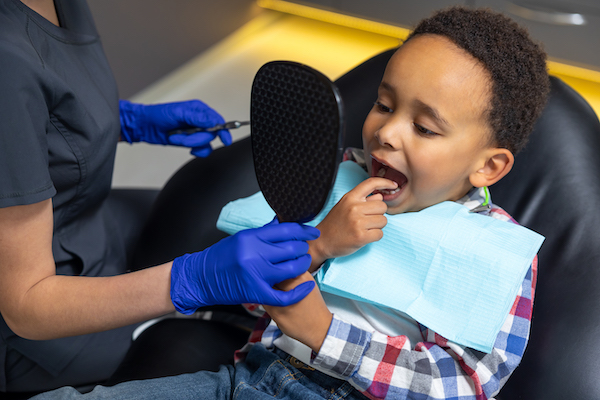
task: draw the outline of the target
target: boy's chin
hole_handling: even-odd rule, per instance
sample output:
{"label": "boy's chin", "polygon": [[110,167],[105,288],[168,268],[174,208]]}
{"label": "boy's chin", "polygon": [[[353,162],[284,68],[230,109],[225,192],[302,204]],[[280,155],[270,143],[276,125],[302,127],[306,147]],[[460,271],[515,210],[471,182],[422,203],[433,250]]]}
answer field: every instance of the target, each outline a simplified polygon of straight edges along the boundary
{"label": "boy's chin", "polygon": [[386,214],[391,215],[401,214],[404,213],[413,211],[410,206],[400,203],[401,204],[396,203],[396,204],[384,200],[384,201],[388,207]]}
{"label": "boy's chin", "polygon": [[428,205],[409,203],[408,201],[394,202],[389,202],[384,200],[384,201],[388,207],[386,214],[391,215],[413,212],[417,212],[429,207],[434,204]]}

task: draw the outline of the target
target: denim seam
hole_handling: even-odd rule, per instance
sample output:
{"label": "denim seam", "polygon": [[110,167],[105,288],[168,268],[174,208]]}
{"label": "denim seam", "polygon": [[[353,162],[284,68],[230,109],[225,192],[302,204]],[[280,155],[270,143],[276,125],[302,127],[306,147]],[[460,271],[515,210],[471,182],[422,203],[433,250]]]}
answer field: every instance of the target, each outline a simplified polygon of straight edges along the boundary
{"label": "denim seam", "polygon": [[[298,381],[298,379],[296,375],[299,375],[304,376],[299,371],[293,372],[295,371],[292,371],[284,364],[282,360],[277,360],[276,363],[281,365],[288,373],[284,376],[281,379],[278,384],[277,390],[274,396],[278,396],[284,385],[288,383],[291,380]],[[273,364],[268,368],[270,369]]]}
{"label": "denim seam", "polygon": [[274,396],[278,396],[284,385],[290,380],[298,381],[297,375],[302,375],[299,371],[295,372],[289,370],[281,360],[277,360],[271,364],[262,375],[261,379],[257,381],[254,385],[250,385],[249,383],[245,382],[240,382],[236,387],[234,391],[234,399],[237,398],[239,393],[238,388],[243,385],[246,385],[258,391],[260,390],[256,387],[264,380],[264,377],[268,375],[269,371],[277,364],[283,366],[288,373],[281,378],[278,383],[276,393],[275,391]]}

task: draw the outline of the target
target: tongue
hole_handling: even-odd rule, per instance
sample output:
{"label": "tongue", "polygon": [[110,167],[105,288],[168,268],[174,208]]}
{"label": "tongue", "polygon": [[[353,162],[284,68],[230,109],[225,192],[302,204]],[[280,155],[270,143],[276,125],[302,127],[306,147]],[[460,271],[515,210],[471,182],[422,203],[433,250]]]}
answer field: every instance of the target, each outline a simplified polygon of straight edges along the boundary
{"label": "tongue", "polygon": [[385,174],[382,176],[385,178],[394,181],[398,184],[398,187],[402,187],[407,181],[407,179],[405,175],[398,171],[391,168],[385,168]]}

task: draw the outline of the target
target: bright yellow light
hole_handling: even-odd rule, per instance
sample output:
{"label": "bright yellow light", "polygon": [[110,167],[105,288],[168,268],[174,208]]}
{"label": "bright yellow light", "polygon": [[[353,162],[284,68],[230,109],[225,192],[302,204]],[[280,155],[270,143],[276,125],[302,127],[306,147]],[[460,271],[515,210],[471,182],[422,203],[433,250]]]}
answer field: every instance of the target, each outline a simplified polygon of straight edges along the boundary
{"label": "bright yellow light", "polygon": [[407,37],[410,31],[407,29],[395,26],[346,15],[307,6],[280,0],[257,0],[257,4],[261,7],[273,10],[339,25],[388,36],[403,39]]}
{"label": "bright yellow light", "polygon": [[552,61],[548,61],[548,65],[549,73],[560,78],[580,94],[590,105],[600,117],[600,72],[559,62]]}
{"label": "bright yellow light", "polygon": [[600,83],[600,72],[596,71],[559,62],[552,61],[548,61],[547,65],[551,74],[564,75],[579,79],[586,80],[592,82]]}

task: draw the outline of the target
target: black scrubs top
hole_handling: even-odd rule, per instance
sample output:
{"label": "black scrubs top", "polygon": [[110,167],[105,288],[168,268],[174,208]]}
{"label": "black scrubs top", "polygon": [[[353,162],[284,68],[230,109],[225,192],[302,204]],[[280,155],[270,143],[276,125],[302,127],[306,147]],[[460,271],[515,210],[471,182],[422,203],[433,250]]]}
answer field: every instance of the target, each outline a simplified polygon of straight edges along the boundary
{"label": "black scrubs top", "polygon": [[[96,276],[123,273],[125,254],[122,245],[113,233],[117,227],[102,205],[110,190],[115,153],[120,131],[117,89],[89,10],[84,0],[54,0],[61,27],[57,27],[16,0],[1,0],[0,5],[0,207],[31,204],[52,198],[54,211],[54,233],[52,246],[58,274]],[[30,341],[17,337],[0,319],[0,392],[5,388],[5,358],[7,350],[16,351],[37,363],[53,375],[57,375],[86,343],[86,336],[47,341]]]}

